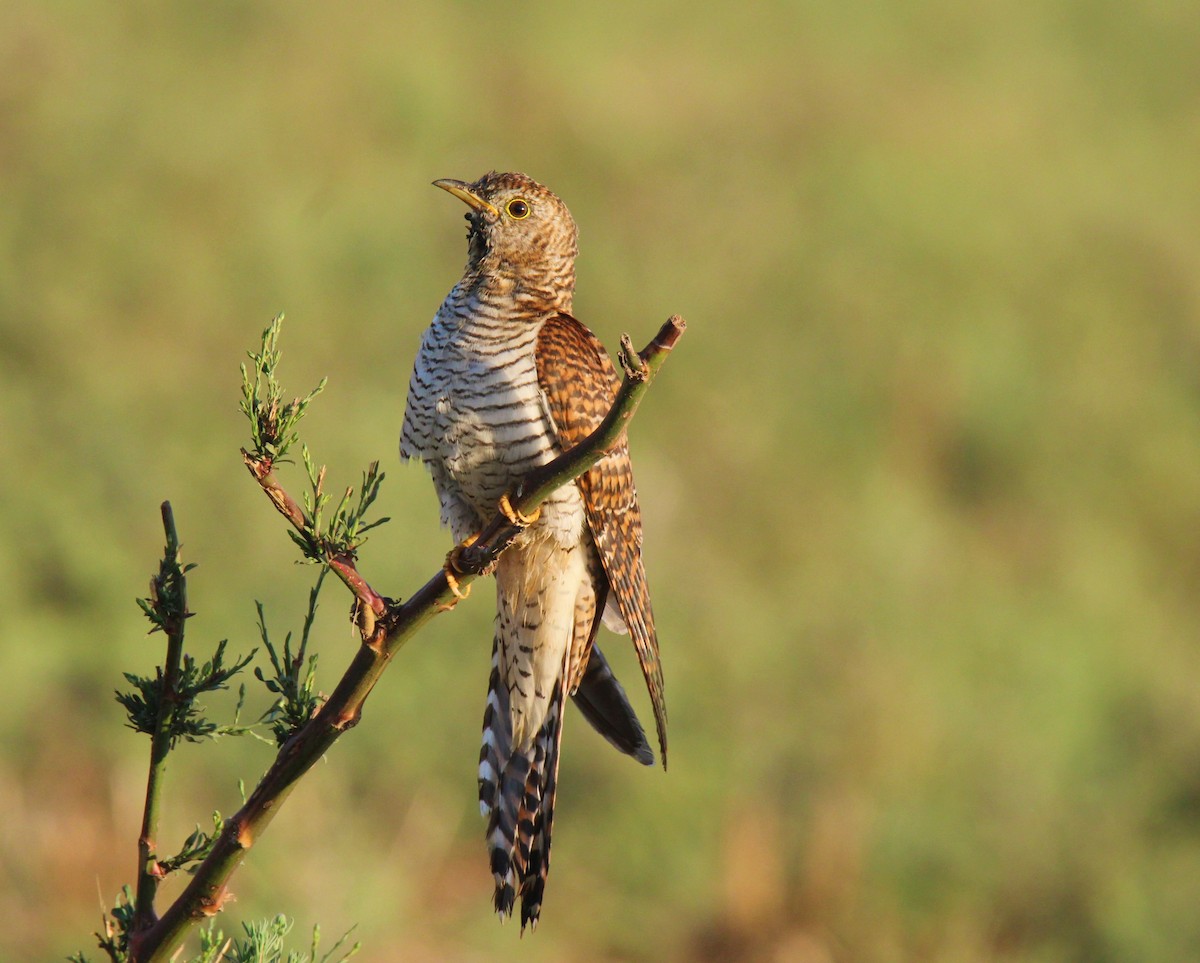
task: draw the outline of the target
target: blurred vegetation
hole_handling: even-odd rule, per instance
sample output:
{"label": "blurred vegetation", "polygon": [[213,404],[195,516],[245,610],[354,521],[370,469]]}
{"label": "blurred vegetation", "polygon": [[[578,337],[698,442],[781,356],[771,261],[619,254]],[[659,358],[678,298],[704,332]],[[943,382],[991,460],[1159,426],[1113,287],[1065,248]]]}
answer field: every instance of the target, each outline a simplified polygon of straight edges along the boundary
{"label": "blurred vegetation", "polygon": [[[1037,961],[1200,958],[1200,366],[1200,21],[1191,2],[884,3],[608,4],[177,2],[12,2],[0,8],[0,674],[0,959],[51,959],[86,946],[101,909],[132,876],[146,753],[111,696],[124,671],[145,672],[160,655],[135,605],[160,548],[159,501],[171,498],[191,573],[189,638],[253,647],[259,597],[273,631],[298,630],[311,572],[295,566],[283,526],[241,466],[238,362],[274,313],[288,311],[287,383],[331,379],[305,431],[335,490],[376,457],[388,472],[378,509],[394,519],[367,546],[361,568],[379,590],[402,596],[420,584],[448,547],[427,477],[395,463],[405,387],[420,333],[466,260],[460,210],[428,182],[520,168],[557,190],[582,226],[578,312],[612,347],[623,329],[640,342],[677,310],[691,330],[639,416],[632,439],[672,713],[670,774],[633,767],[573,717],[566,734],[553,870],[542,927],[522,941],[494,921],[473,781],[492,618],[486,592],[438,621],[399,658],[368,704],[363,723],[306,779],[239,875],[227,929],[278,912],[363,940],[362,959]],[[270,748],[243,740],[173,757],[164,827],[178,841],[268,764]],[[314,634],[326,687],[354,651],[342,603],[325,600]],[[605,646],[634,691],[633,657],[612,637]]]}

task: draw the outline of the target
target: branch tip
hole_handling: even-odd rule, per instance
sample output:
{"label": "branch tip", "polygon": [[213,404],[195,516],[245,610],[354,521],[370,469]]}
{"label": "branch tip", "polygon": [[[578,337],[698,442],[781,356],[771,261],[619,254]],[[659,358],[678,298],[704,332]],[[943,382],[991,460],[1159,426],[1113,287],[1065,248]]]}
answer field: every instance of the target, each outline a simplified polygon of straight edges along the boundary
{"label": "branch tip", "polygon": [[682,315],[674,314],[665,322],[647,348],[641,354],[642,361],[648,361],[653,356],[671,351],[688,326]]}

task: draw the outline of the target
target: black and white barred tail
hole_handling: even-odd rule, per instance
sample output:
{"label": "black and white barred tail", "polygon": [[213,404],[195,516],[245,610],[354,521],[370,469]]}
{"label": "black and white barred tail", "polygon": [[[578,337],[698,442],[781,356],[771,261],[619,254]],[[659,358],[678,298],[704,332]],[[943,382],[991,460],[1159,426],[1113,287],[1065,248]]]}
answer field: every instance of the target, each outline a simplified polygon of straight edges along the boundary
{"label": "black and white barred tail", "polygon": [[563,676],[556,681],[543,724],[527,747],[513,747],[508,690],[501,678],[499,666],[499,643],[495,642],[485,715],[479,769],[479,794],[481,813],[488,819],[487,842],[495,885],[494,906],[502,918],[512,915],[516,896],[520,894],[522,927],[537,927],[548,869],[565,696]]}

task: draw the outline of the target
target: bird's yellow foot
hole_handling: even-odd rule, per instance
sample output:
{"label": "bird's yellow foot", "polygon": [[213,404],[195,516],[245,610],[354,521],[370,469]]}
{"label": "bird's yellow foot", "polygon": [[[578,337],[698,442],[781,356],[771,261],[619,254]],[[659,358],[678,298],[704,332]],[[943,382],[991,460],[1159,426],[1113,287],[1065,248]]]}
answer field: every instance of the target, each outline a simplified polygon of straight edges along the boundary
{"label": "bird's yellow foot", "polygon": [[467,585],[464,590],[460,585],[457,575],[464,574],[464,570],[459,561],[462,550],[471,545],[478,539],[478,533],[469,536],[460,544],[455,546],[447,555],[444,567],[445,576],[450,589],[457,599],[465,599],[469,597],[471,586]]}
{"label": "bird's yellow foot", "polygon": [[530,526],[539,519],[541,512],[540,505],[531,514],[527,515],[515,509],[512,505],[507,493],[501,495],[498,506],[502,514],[515,526],[523,528]]}
{"label": "bird's yellow foot", "polygon": [[465,589],[461,587],[457,577],[452,573],[453,564],[447,563],[444,570],[447,583],[451,591],[456,598],[461,600],[469,597],[471,586],[467,585]]}

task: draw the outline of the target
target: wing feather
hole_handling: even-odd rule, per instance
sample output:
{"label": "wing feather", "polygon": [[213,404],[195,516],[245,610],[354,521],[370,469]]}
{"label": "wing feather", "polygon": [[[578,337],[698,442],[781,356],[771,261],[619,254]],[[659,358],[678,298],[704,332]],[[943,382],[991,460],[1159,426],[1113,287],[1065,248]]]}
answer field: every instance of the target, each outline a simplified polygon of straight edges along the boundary
{"label": "wing feather", "polygon": [[[598,551],[611,592],[630,632],[652,701],[664,769],[667,749],[664,686],[653,614],[641,555],[642,535],[641,517],[627,442],[623,442],[577,480],[585,508],[589,528]],[[564,452],[585,439],[603,420],[614,400],[621,381],[604,347],[586,326],[569,315],[559,314],[546,321],[538,336],[536,359],[539,384]]]}

